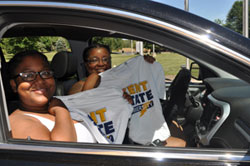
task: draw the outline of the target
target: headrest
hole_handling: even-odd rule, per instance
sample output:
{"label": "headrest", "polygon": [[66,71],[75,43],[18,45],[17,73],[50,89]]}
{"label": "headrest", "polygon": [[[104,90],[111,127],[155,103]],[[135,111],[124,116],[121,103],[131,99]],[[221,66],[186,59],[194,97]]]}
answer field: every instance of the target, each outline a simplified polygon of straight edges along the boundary
{"label": "headrest", "polygon": [[55,78],[59,79],[69,77],[74,75],[77,71],[77,64],[76,57],[74,57],[72,53],[65,51],[60,52],[56,53],[51,62],[51,68],[54,72],[54,74]]}
{"label": "headrest", "polygon": [[0,49],[0,53],[1,61],[0,59],[1,65],[1,71],[2,79],[5,91],[5,94],[7,101],[12,100],[18,100],[18,96],[17,93],[14,93],[10,85],[10,76],[7,70],[8,67],[8,63],[6,62],[1,48]]}

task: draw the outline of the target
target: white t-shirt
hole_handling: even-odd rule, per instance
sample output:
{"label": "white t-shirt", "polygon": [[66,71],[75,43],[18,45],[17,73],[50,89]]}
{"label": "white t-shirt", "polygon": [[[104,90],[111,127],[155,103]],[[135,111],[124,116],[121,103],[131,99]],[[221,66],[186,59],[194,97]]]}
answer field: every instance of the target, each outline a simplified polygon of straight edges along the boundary
{"label": "white t-shirt", "polygon": [[144,60],[143,56],[137,56],[120,65],[116,67],[101,73],[101,82],[99,87],[110,87],[121,89],[125,89],[132,96],[133,100],[133,111],[131,119],[129,125],[129,137],[135,142],[141,144],[146,144],[158,139],[162,141],[166,140],[170,136],[170,132],[167,125],[162,112],[162,108],[160,103],[159,98],[165,99],[165,79],[164,72],[161,65],[155,61],[152,65]]}
{"label": "white t-shirt", "polygon": [[[79,123],[76,123],[74,124],[75,128],[77,137],[77,142],[94,143],[96,143],[96,140],[95,139],[89,131],[85,126]],[[39,120],[44,126],[48,128],[49,131],[52,131],[53,127],[54,129],[55,122],[51,120],[37,115],[31,114],[25,114],[25,115],[33,117]]]}
{"label": "white t-shirt", "polygon": [[57,96],[57,98],[61,99],[70,111],[72,119],[80,122],[84,122],[88,126],[89,130],[94,136],[98,143],[110,143],[121,144],[124,138],[129,119],[134,108],[122,97],[123,93],[121,89],[109,88],[97,88],[94,89],[67,96]]}

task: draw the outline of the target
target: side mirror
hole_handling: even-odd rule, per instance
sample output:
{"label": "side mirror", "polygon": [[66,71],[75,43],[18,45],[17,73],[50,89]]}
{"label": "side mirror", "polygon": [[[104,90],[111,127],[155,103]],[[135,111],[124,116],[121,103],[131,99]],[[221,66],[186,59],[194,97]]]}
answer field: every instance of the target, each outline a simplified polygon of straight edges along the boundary
{"label": "side mirror", "polygon": [[195,62],[192,62],[190,66],[190,69],[191,77],[197,80],[201,80],[200,66]]}

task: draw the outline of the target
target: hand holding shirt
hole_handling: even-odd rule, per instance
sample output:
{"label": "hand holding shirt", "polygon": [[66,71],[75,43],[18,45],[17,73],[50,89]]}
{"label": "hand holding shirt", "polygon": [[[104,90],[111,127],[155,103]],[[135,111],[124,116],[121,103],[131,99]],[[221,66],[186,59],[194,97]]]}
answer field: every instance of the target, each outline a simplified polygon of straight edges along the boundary
{"label": "hand holding shirt", "polygon": [[[155,62],[152,64],[147,63],[142,56],[138,56],[129,60],[126,62],[116,67],[101,73],[101,82],[98,88],[82,92],[68,96],[60,96],[59,99],[61,99],[71,112],[72,119],[79,121],[86,125],[99,143],[111,143],[122,144],[127,126],[129,127],[129,137],[135,142],[141,144],[147,144],[152,142],[157,139],[164,141],[171,135],[162,113],[162,110],[159,98],[165,99],[165,79],[162,67],[159,63]],[[132,107],[122,96],[122,89],[131,95],[133,99]],[[129,125],[128,124],[129,118],[130,120]]]}

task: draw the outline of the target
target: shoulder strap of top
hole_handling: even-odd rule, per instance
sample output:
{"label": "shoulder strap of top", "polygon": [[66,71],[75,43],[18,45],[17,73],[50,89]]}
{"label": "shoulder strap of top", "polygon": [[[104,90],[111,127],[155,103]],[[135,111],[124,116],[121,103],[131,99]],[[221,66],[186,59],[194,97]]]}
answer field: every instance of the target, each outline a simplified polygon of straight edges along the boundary
{"label": "shoulder strap of top", "polygon": [[54,129],[55,122],[51,120],[37,115],[31,114],[25,114],[25,115],[33,117],[39,120],[43,125],[47,127],[49,131],[52,131],[53,127]]}

